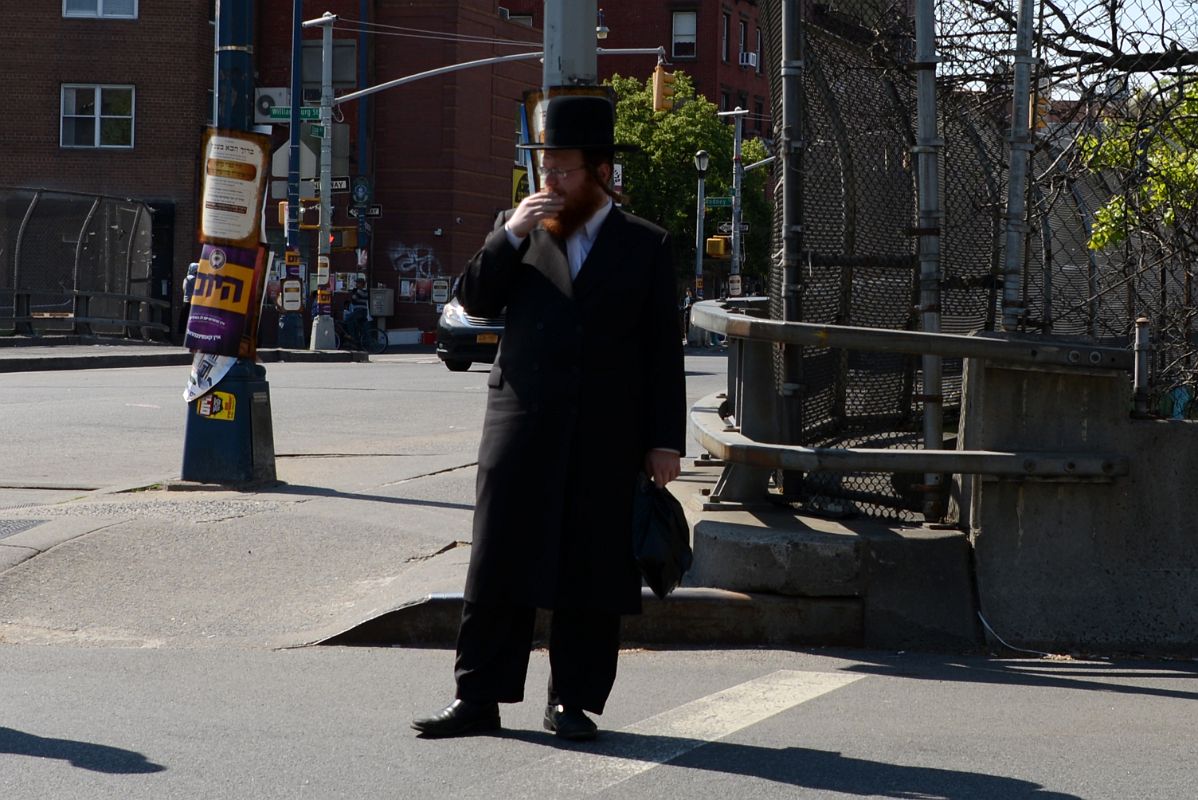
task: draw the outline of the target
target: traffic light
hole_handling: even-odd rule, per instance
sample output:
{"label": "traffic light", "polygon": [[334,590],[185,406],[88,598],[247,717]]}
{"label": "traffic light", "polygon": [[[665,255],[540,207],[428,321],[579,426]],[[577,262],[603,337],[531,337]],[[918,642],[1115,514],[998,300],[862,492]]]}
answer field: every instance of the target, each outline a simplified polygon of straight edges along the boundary
{"label": "traffic light", "polygon": [[653,105],[653,111],[666,111],[671,110],[673,106],[674,84],[676,77],[673,73],[667,73],[662,65],[658,64],[654,70],[652,83]]}
{"label": "traffic light", "polygon": [[343,251],[355,249],[357,245],[357,226],[337,226],[330,229],[329,240],[330,250],[335,251]]}
{"label": "traffic light", "polygon": [[729,237],[725,236],[717,236],[706,239],[706,255],[712,258],[725,258],[729,257],[730,250],[729,245]]}

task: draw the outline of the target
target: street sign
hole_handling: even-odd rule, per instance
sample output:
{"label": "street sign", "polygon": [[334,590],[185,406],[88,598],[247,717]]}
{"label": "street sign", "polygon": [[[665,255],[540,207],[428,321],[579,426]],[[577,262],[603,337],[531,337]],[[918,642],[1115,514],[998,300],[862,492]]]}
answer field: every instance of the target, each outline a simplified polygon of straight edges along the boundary
{"label": "street sign", "polygon": [[325,127],[322,125],[313,125],[310,127],[311,135],[315,138],[322,139],[325,135]]}
{"label": "street sign", "polygon": [[[717,226],[718,233],[721,235],[731,235],[733,231],[733,227],[730,221],[719,222]],[[748,222],[741,222],[739,229],[741,233],[745,233],[749,232],[750,226]]]}
{"label": "street sign", "polygon": [[[291,106],[274,106],[270,108],[269,118],[273,120],[289,120],[291,111]],[[320,118],[320,107],[304,106],[300,108],[300,120],[315,120]]]}
{"label": "street sign", "polygon": [[331,178],[331,193],[348,193],[350,190],[350,180],[348,176],[335,176]]}
{"label": "street sign", "polygon": [[733,197],[706,197],[704,202],[707,207],[731,207],[733,204]]}
{"label": "street sign", "polygon": [[449,296],[450,284],[447,279],[434,279],[432,283],[432,299],[434,303],[444,303],[448,302]]}
{"label": "street sign", "polygon": [[378,204],[364,206],[353,206],[348,209],[349,215],[354,218],[364,218],[380,217],[382,213],[382,207]]}
{"label": "street sign", "polygon": [[738,274],[729,275],[728,283],[729,287],[729,294],[732,296],[741,296],[742,288],[741,276]]}

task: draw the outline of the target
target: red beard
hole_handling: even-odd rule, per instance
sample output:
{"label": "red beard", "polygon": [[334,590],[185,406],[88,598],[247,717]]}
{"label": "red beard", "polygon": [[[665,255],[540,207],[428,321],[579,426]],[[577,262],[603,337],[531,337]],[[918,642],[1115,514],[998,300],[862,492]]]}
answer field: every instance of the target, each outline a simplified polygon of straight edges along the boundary
{"label": "red beard", "polygon": [[554,218],[542,220],[541,226],[555,237],[563,241],[583,226],[603,204],[606,196],[598,191],[592,179],[588,175],[588,182],[578,193],[564,196],[564,206]]}

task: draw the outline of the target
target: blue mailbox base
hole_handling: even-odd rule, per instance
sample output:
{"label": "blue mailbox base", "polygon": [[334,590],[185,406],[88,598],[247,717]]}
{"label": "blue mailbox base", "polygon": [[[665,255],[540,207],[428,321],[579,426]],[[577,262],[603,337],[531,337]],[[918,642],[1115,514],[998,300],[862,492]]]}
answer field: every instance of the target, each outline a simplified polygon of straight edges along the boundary
{"label": "blue mailbox base", "polygon": [[188,404],[182,471],[182,480],[209,483],[267,482],[276,480],[269,388],[264,367],[244,359],[240,359],[213,390]]}

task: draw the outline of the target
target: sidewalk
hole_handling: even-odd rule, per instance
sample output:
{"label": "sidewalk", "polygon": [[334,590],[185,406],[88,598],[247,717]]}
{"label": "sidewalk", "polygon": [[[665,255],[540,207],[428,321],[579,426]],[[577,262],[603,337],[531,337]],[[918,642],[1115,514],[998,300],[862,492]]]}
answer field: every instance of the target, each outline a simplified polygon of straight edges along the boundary
{"label": "sidewalk", "polygon": [[[0,485],[0,641],[195,646],[295,647],[319,642],[451,646],[456,631],[471,537],[475,441],[470,433],[453,452],[354,453],[329,458],[295,455],[277,460],[278,486],[242,489],[184,484],[171,475],[124,474],[116,457],[102,486]],[[924,635],[922,621],[929,616],[924,595],[905,591],[908,584],[935,586],[922,578],[928,556],[904,557],[910,530],[868,520],[840,522],[802,517],[792,510],[727,506],[715,511],[706,501],[721,474],[722,464],[686,460],[682,479],[670,486],[685,507],[693,529],[696,564],[686,584],[663,603],[645,592],[645,615],[628,621],[626,640],[651,645],[687,644],[896,646]],[[0,371],[102,367],[190,363],[190,353],[167,346],[67,344],[0,348]],[[261,351],[264,358],[348,360],[349,352]],[[962,649],[962,641],[932,637],[922,642],[936,649]],[[436,359],[428,345],[409,350]],[[363,419],[386,418],[377,411],[363,411]],[[799,577],[779,586],[777,575]]]}
{"label": "sidewalk", "polygon": [[[75,336],[56,337],[0,337],[0,372],[123,368],[147,366],[186,366],[192,363],[194,355],[180,346],[114,339],[86,338]],[[263,362],[321,362],[334,363],[365,360],[367,354],[338,350],[319,351],[266,348],[258,350],[258,359]]]}

